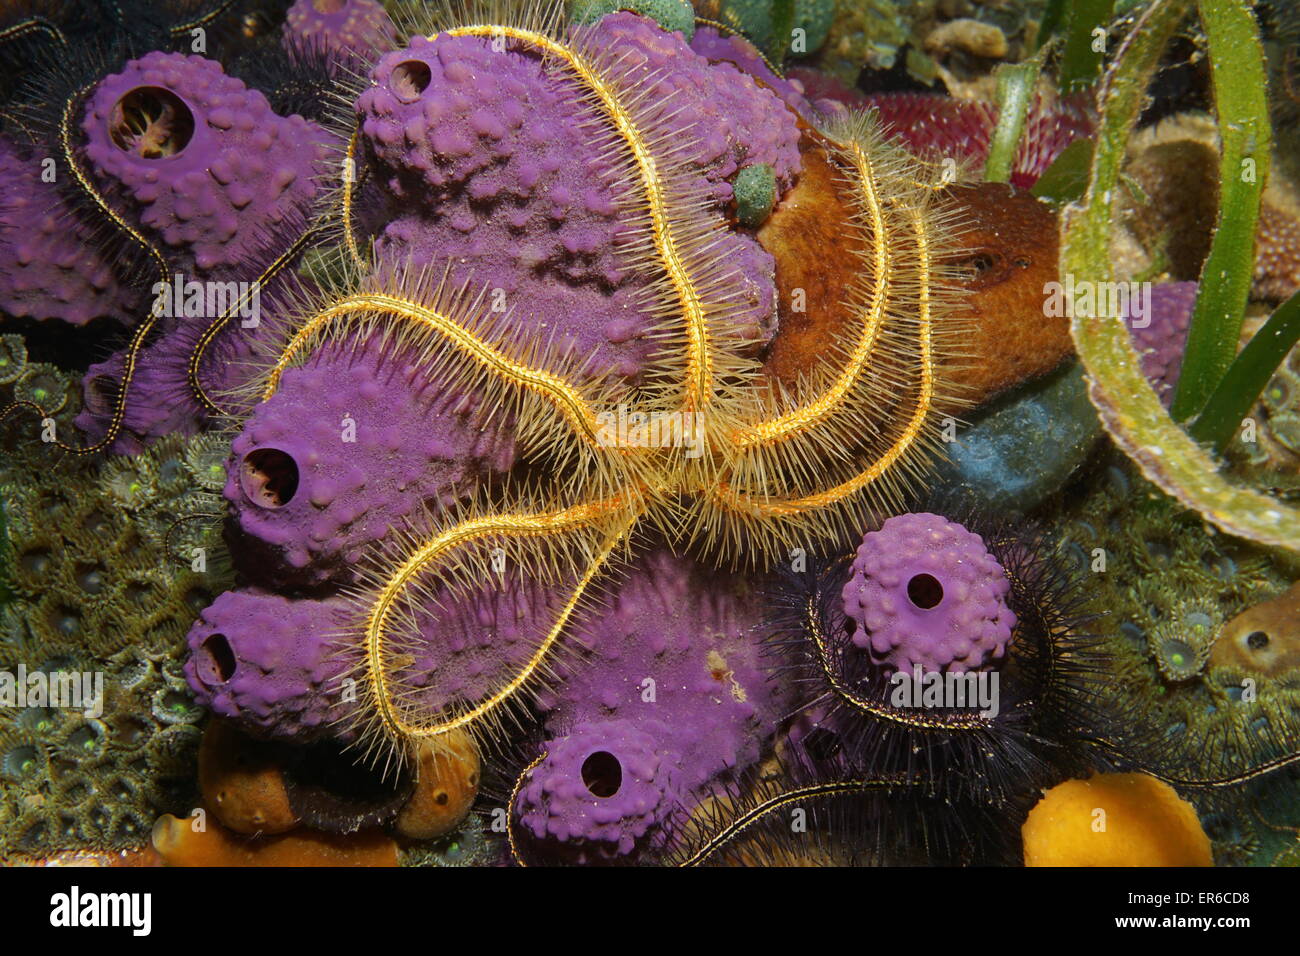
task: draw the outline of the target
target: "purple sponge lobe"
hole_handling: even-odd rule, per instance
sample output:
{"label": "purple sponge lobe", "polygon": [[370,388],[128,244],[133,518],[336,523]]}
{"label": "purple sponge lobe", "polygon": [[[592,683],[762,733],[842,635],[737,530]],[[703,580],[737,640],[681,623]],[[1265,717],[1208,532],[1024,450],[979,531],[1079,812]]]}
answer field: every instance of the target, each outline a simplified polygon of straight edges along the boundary
{"label": "purple sponge lobe", "polygon": [[862,539],[842,593],[844,611],[854,626],[852,641],[886,671],[963,672],[990,668],[1004,657],[1017,619],[1005,600],[1011,586],[1002,567],[989,552],[981,538],[954,521],[927,512],[895,516]]}

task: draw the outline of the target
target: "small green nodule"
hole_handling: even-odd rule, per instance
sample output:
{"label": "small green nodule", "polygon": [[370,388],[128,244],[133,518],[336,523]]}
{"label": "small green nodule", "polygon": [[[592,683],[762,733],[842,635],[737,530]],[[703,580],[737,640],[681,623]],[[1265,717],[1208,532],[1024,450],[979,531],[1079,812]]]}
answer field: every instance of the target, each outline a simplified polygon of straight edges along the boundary
{"label": "small green nodule", "polygon": [[756,164],[742,168],[737,174],[733,184],[736,206],[737,218],[740,224],[747,228],[756,228],[762,224],[772,212],[776,197],[776,184],[774,172],[771,166],[766,164]]}

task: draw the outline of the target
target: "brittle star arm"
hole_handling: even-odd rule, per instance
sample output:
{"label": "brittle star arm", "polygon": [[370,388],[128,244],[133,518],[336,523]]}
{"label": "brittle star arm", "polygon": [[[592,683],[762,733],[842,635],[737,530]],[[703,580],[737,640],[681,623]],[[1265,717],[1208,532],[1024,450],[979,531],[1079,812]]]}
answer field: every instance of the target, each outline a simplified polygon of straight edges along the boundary
{"label": "brittle star arm", "polygon": [[360,293],[338,300],[313,316],[291,337],[271,371],[261,398],[265,402],[277,391],[282,374],[296,357],[305,352],[311,339],[330,323],[349,314],[363,312],[386,314],[417,323],[433,331],[451,343],[458,351],[481,364],[505,380],[543,396],[558,410],[573,430],[590,444],[603,446],[602,429],[595,410],[576,388],[554,373],[519,362],[466,329],[451,316],[400,297],[381,293]]}
{"label": "brittle star arm", "polygon": [[953,732],[970,731],[987,731],[992,723],[980,714],[932,712],[923,709],[892,707],[861,693],[847,683],[837,669],[833,651],[819,615],[816,596],[809,596],[804,609],[804,628],[807,636],[816,651],[818,667],[835,695],[849,707],[876,720],[920,730],[937,730]]}
{"label": "brittle star arm", "polygon": [[[821,492],[798,498],[769,498],[739,492],[726,483],[720,483],[714,491],[715,498],[723,507],[761,518],[789,516],[831,505],[863,490],[881,477],[912,449],[921,433],[934,401],[935,377],[931,307],[928,285],[922,282],[919,290],[918,309],[918,345],[920,365],[916,403],[911,416],[900,435],[875,461],[849,479]],[[916,239],[921,266],[928,271],[930,258],[929,244],[921,216],[917,210],[907,210]]]}
{"label": "brittle star arm", "polygon": [[20,38],[30,33],[41,32],[53,39],[61,47],[66,48],[68,44],[66,37],[62,31],[46,17],[40,16],[32,16],[6,27],[0,31],[0,44]]}
{"label": "brittle star arm", "polygon": [[922,782],[914,778],[899,775],[876,778],[862,778],[811,784],[780,792],[746,809],[717,832],[711,835],[691,854],[676,864],[683,869],[702,865],[717,852],[755,827],[768,815],[786,807],[824,798],[860,796],[872,790],[887,790],[918,785]]}
{"label": "brittle star arm", "polygon": [[[190,352],[187,367],[187,382],[194,397],[207,412],[216,415],[222,414],[222,410],[207,394],[201,382],[200,372],[207,350],[236,315],[247,306],[252,289],[245,289],[237,300],[220,316],[206,328]],[[359,126],[351,134],[345,156],[346,164],[338,213],[341,217],[346,248],[354,264],[361,268],[365,263],[356,242],[353,225],[354,190],[357,183],[355,157],[359,135]],[[328,227],[335,214],[335,209],[324,210],[263,272],[250,288],[261,290],[267,285]]]}
{"label": "brittle star arm", "polygon": [[[412,554],[389,577],[377,593],[367,614],[364,640],[367,678],[370,682],[379,723],[391,739],[414,739],[435,737],[477,721],[509,700],[531,679],[561,635],[592,581],[639,518],[641,512],[625,495],[583,504],[552,512],[533,514],[496,514],[469,519],[442,532]],[[502,687],[470,709],[430,723],[412,723],[395,708],[385,658],[385,641],[394,607],[419,574],[455,550],[488,538],[550,536],[593,526],[613,519],[612,529],[570,593],[547,634],[517,673]]]}
{"label": "brittle star arm", "polygon": [[700,410],[708,407],[713,397],[714,370],[705,307],[685,264],[682,248],[673,229],[665,191],[653,152],[628,109],[621,103],[616,91],[600,70],[581,53],[540,32],[496,25],[472,25],[446,31],[449,36],[504,37],[539,49],[558,60],[592,96],[628,149],[637,169],[650,220],[653,244],[663,269],[674,291],[685,327],[687,358],[685,409]]}
{"label": "brittle star arm", "polygon": [[172,36],[181,36],[201,27],[208,25],[231,10],[239,0],[221,0],[206,12],[198,15],[189,21],[174,26],[169,31]]}
{"label": "brittle star arm", "polygon": [[891,243],[877,174],[870,156],[861,143],[851,140],[841,148],[862,213],[870,230],[871,238],[867,258],[871,267],[872,287],[861,313],[861,329],[847,363],[827,389],[804,405],[770,419],[735,431],[731,437],[733,444],[742,451],[764,447],[790,440],[821,423],[838,409],[849,396],[870,361],[884,321],[891,292]]}
{"label": "brittle star arm", "polygon": [[[86,196],[113,225],[143,250],[158,272],[160,281],[166,281],[170,268],[161,252],[112,208],[82,168],[72,140],[73,113],[93,87],[85,86],[70,96],[64,106],[59,125],[60,149],[63,158],[78,185]],[[110,421],[104,435],[99,441],[84,447],[77,447],[58,440],[51,443],[62,450],[78,455],[90,455],[111,447],[119,435],[125,419],[127,396],[133,382],[140,352],[160,316],[156,302],[146,317],[137,325],[125,353],[122,381]],[[29,407],[44,415],[44,409],[32,402],[14,402],[0,412],[0,421],[19,408]]]}

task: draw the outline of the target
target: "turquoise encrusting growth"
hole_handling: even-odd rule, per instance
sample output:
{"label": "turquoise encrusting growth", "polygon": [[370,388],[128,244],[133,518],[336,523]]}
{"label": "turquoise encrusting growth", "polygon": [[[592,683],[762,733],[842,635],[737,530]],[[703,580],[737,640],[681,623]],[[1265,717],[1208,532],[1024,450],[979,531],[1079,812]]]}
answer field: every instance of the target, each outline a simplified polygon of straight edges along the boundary
{"label": "turquoise encrusting growth", "polygon": [[[371,0],[41,0],[0,10],[0,864],[288,865],[1032,865],[1105,861],[1295,865],[1300,800],[1300,173],[1293,156],[1300,16],[1274,0]],[[1092,800],[1123,795],[1123,825],[1090,847]],[[1124,825],[1180,845],[1121,845]]]}
{"label": "turquoise encrusting growth", "polygon": [[937,466],[936,487],[968,495],[1000,513],[1028,513],[1066,485],[1071,476],[1088,460],[1101,433],[1095,410],[1088,401],[1082,369],[1076,364],[1053,373],[983,408],[968,427],[954,427],[954,438],[947,445],[947,461]]}

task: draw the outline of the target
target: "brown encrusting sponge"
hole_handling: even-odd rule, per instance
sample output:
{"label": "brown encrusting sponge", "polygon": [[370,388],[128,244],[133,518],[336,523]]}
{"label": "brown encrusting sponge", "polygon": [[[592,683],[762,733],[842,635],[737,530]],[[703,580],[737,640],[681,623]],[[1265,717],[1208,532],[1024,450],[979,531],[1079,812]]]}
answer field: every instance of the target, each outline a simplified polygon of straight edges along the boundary
{"label": "brown encrusting sponge", "polygon": [[1057,218],[1050,208],[1030,194],[1001,183],[971,183],[951,186],[944,195],[958,212],[957,237],[962,250],[948,263],[959,271],[958,285],[966,294],[955,297],[954,315],[971,319],[971,331],[962,363],[950,373],[952,382],[968,390],[972,401],[980,403],[1017,385],[1052,371],[1074,352],[1066,315],[1048,314],[1049,284],[1058,280],[1058,245]]}
{"label": "brown encrusting sponge", "polygon": [[290,806],[282,773],[281,752],[272,745],[264,744],[238,732],[225,720],[214,718],[209,722],[200,745],[198,765],[199,785],[205,803],[225,826],[242,834],[278,834],[293,829],[299,822]]}
{"label": "brown encrusting sponge", "polygon": [[368,830],[346,835],[329,834],[306,830],[260,838],[247,838],[231,833],[210,819],[203,821],[201,830],[195,817],[180,819],[166,813],[156,822],[153,833],[153,847],[167,866],[270,866],[274,867],[333,866],[398,866],[397,844],[382,831]]}
{"label": "brown encrusting sponge", "polygon": [[[1066,315],[1046,315],[1049,284],[1057,279],[1058,223],[1051,209],[1028,193],[1000,183],[963,183],[936,190],[935,204],[952,222],[945,265],[953,272],[948,283],[949,320],[968,320],[959,358],[947,378],[969,402],[976,405],[1055,368],[1073,353]],[[847,336],[859,317],[843,306],[862,267],[864,237],[854,230],[851,207],[838,171],[817,137],[806,132],[801,144],[803,167],[799,182],[758,232],[759,242],[775,257],[780,331],[773,342],[765,364],[768,372],[787,387],[823,360],[832,343]]]}

